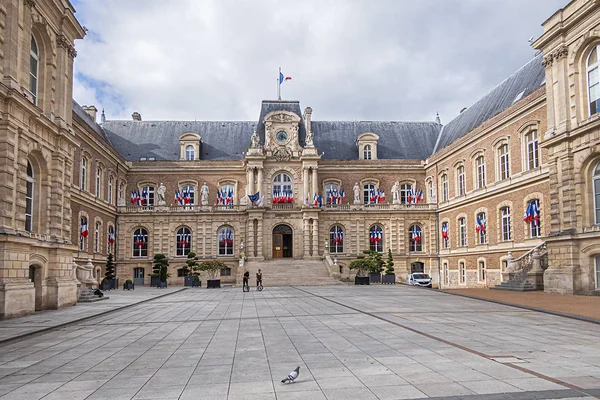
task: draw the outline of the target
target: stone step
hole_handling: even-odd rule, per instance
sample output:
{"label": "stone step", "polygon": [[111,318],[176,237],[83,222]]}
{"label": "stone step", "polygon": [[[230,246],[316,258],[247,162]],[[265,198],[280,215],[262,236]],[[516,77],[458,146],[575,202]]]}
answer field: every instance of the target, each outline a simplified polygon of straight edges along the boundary
{"label": "stone step", "polygon": [[252,281],[257,270],[261,269],[263,276],[265,286],[306,286],[329,285],[343,284],[345,283],[331,277],[324,261],[316,260],[305,261],[299,260],[278,259],[276,260],[254,261],[247,262],[245,267],[251,273],[250,280]]}

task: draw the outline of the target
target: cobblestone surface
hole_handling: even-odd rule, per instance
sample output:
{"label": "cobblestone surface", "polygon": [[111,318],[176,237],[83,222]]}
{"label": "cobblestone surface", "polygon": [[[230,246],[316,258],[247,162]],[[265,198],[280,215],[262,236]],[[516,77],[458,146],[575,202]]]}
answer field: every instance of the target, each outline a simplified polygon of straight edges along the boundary
{"label": "cobblestone surface", "polygon": [[[329,287],[267,288],[262,292],[243,293],[240,289],[187,290],[0,346],[0,399],[283,399],[398,399],[421,398],[466,399],[523,399],[592,398],[600,393],[600,325],[412,287],[374,285],[369,287],[341,286]],[[295,383],[283,384],[279,381],[298,365],[301,373]]]}

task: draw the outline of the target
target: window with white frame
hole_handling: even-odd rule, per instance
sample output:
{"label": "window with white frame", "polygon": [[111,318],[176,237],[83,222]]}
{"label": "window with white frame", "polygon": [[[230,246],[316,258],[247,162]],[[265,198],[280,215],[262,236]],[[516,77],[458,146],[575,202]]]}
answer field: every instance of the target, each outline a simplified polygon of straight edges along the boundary
{"label": "window with white frame", "polygon": [[480,189],[485,187],[485,160],[483,155],[479,155],[476,159],[477,182],[477,189]]}
{"label": "window with white frame", "polygon": [[504,180],[510,178],[509,163],[509,159],[508,144],[502,144],[498,149],[498,160],[499,180]]}
{"label": "window with white frame", "polygon": [[466,186],[465,169],[462,165],[457,168],[457,195],[460,196],[465,195],[466,191]]}
{"label": "window with white frame", "polygon": [[83,156],[81,162],[80,183],[80,189],[82,190],[86,190],[87,174],[87,159]]}
{"label": "window with white frame", "polygon": [[369,240],[370,246],[370,250],[378,252],[383,252],[384,238],[383,228],[379,225],[375,225],[370,228],[370,235]]}
{"label": "window with white frame", "polygon": [[372,149],[371,145],[368,145],[368,144],[364,146],[363,151],[363,159],[366,160],[371,160],[372,158]]}
{"label": "window with white frame", "polygon": [[527,158],[526,160],[527,166],[527,170],[536,169],[539,165],[539,150],[537,134],[537,130],[532,130],[525,135],[526,153]]}
{"label": "window with white frame", "polygon": [[110,226],[109,225],[107,234],[108,238],[108,251],[109,253],[113,253],[114,249],[114,244],[116,239],[115,234],[115,230],[113,226]]}
{"label": "window with white frame", "polygon": [[273,181],[272,190],[272,197],[273,199],[286,193],[292,193],[293,182],[292,178],[289,174],[285,173],[280,173],[275,176]]}
{"label": "window with white frame", "polygon": [[529,201],[526,209],[524,221],[529,225],[529,230],[530,238],[537,238],[541,236],[541,228],[540,230],[541,223],[541,219],[539,203],[539,199],[534,199]]}
{"label": "window with white frame", "polygon": [[142,195],[142,205],[145,206],[154,206],[155,198],[155,190],[154,186],[150,185],[146,185],[142,187],[141,197]]}
{"label": "window with white frame", "polygon": [[147,230],[143,228],[139,228],[134,231],[132,239],[132,257],[147,257],[148,253],[148,238],[149,238]]}
{"label": "window with white frame", "polygon": [[445,249],[449,248],[449,243],[450,245],[449,238],[449,226],[448,222],[443,222],[441,225],[442,246]]}
{"label": "window with white frame", "polygon": [[335,183],[326,183],[325,188],[326,204],[337,204],[340,194],[338,185]]}
{"label": "window with white frame", "polygon": [[185,160],[194,160],[195,158],[195,149],[193,145],[187,145],[185,149]]}
{"label": "window with white frame", "polygon": [[191,231],[188,227],[181,227],[176,233],[176,256],[187,256],[189,252],[190,254],[192,241]]}
{"label": "window with white frame", "polygon": [[88,222],[86,217],[82,217],[80,223],[80,235],[79,250],[81,251],[85,251],[86,245],[86,241],[89,234],[88,226]]}
{"label": "window with white frame", "polygon": [[363,185],[363,200],[364,204],[370,204],[375,202],[373,201],[372,200],[373,196],[376,190],[376,188],[375,184],[369,183]]}
{"label": "window with white frame", "polygon": [[96,173],[96,187],[95,191],[96,193],[96,197],[100,198],[101,196],[101,182],[102,172],[101,168],[97,168]]}
{"label": "window with white frame", "polygon": [[34,173],[32,165],[28,159],[27,164],[26,189],[26,196],[25,219],[25,230],[29,232],[33,232],[33,215],[34,193],[34,186],[35,180]]}
{"label": "window with white frame", "polygon": [[38,105],[38,91],[39,69],[39,49],[36,41],[33,35],[31,37],[30,51],[29,78],[29,90],[33,97],[33,104]]}
{"label": "window with white frame", "polygon": [[596,289],[600,289],[600,256],[596,256],[598,257],[595,257],[595,287]]}
{"label": "window with white frame", "polygon": [[600,73],[599,75],[600,59],[599,55],[600,49],[600,44],[594,47],[588,56],[587,65],[588,90],[590,115],[594,115],[600,111]]}
{"label": "window with white frame", "polygon": [[486,268],[485,261],[481,260],[479,262],[479,277],[480,281],[485,282],[486,280]]}
{"label": "window with white frame", "polygon": [[232,227],[224,226],[219,229],[218,234],[218,241],[219,245],[218,254],[220,256],[233,256],[234,234]]}
{"label": "window with white frame", "polygon": [[99,253],[100,251],[100,229],[101,227],[100,222],[96,222],[95,224],[94,239],[94,249],[96,253]]}
{"label": "window with white frame", "polygon": [[460,282],[464,284],[465,282],[466,284],[466,268],[465,263],[461,261],[459,264],[460,278]]}
{"label": "window with white frame", "polygon": [[459,246],[463,247],[467,246],[467,235],[466,218],[462,217],[458,219],[459,231]]}
{"label": "window with white frame", "polygon": [[511,216],[510,207],[503,207],[500,209],[501,217],[501,233],[503,241],[511,241]]}
{"label": "window with white frame", "polygon": [[436,198],[435,187],[432,179],[428,182],[429,192],[429,197],[428,201],[431,203],[434,201],[432,200]]}
{"label": "window with white frame", "polygon": [[114,180],[113,176],[111,176],[109,177],[108,186],[108,199],[107,199],[109,204],[113,204],[113,184]]}
{"label": "window with white frame", "polygon": [[409,228],[409,251],[413,252],[417,252],[422,251],[423,246],[422,243],[422,227],[418,225],[414,225]]}
{"label": "window with white frame", "polygon": [[445,262],[443,263],[444,281],[446,285],[448,285],[450,281],[449,276],[449,267],[447,262]]}
{"label": "window with white frame", "polygon": [[445,174],[444,173],[441,177],[442,200],[442,201],[447,202],[449,199],[448,176]]}
{"label": "window with white frame", "polygon": [[403,205],[404,204],[409,202],[409,198],[412,194],[412,185],[410,184],[401,184],[400,187],[400,201]]}
{"label": "window with white frame", "polygon": [[183,205],[191,208],[195,203],[195,187],[194,185],[186,184],[181,187],[181,190],[179,194],[180,198],[178,202],[181,205]]}
{"label": "window with white frame", "polygon": [[478,238],[479,244],[486,244],[487,242],[487,226],[486,214],[484,213],[479,213],[476,217],[476,230]]}
{"label": "window with white frame", "polygon": [[600,163],[598,163],[595,168],[594,172],[593,181],[594,198],[595,210],[595,223],[600,225]]}
{"label": "window with white frame", "polygon": [[344,232],[342,227],[338,225],[335,225],[331,227],[329,234],[329,252],[335,254],[339,253],[343,253],[344,249]]}
{"label": "window with white frame", "polygon": [[118,199],[124,199],[124,184],[122,183],[120,183],[118,187]]}
{"label": "window with white frame", "polygon": [[234,190],[234,185],[232,184],[222,184],[220,187],[221,204],[224,205],[233,206],[234,202],[235,195]]}

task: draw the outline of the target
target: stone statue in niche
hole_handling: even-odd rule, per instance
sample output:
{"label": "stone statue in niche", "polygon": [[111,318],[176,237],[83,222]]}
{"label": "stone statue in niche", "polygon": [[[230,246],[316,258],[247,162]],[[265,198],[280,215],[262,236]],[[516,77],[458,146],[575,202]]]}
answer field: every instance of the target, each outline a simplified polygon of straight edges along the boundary
{"label": "stone statue in niche", "polygon": [[356,182],[353,188],[354,196],[354,204],[361,204],[360,195],[360,188],[358,182]]}
{"label": "stone statue in niche", "polygon": [[158,201],[158,205],[161,206],[166,204],[165,200],[165,196],[166,188],[161,182],[157,190]]}
{"label": "stone statue in niche", "polygon": [[400,204],[399,191],[400,193],[400,186],[398,181],[396,181],[392,187],[393,203],[394,204]]}
{"label": "stone statue in niche", "polygon": [[204,182],[200,190],[201,198],[201,204],[204,206],[208,205],[208,201],[209,189],[206,183],[207,182]]}

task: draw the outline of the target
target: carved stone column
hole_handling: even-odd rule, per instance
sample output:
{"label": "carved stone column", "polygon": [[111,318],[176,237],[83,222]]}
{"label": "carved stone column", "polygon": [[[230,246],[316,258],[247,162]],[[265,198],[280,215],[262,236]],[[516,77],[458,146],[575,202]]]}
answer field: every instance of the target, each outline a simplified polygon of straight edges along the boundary
{"label": "carved stone column", "polygon": [[310,219],[306,218],[303,221],[304,227],[303,231],[303,235],[304,251],[303,250],[304,258],[306,259],[310,257],[310,231],[309,220]]}
{"label": "carved stone column", "polygon": [[313,241],[312,245],[313,247],[312,256],[316,258],[317,257],[319,256],[319,238],[318,223],[318,219],[315,218],[314,220],[313,218],[312,237]]}
{"label": "carved stone column", "polygon": [[261,168],[257,168],[258,175],[257,178],[257,191],[260,191],[261,196],[264,195],[263,188],[263,169]]}
{"label": "carved stone column", "polygon": [[247,171],[247,183],[246,187],[247,189],[248,195],[251,195],[255,193],[254,186],[254,169],[252,168],[248,168]]}
{"label": "carved stone column", "polygon": [[263,222],[262,218],[258,220],[258,228],[256,233],[257,237],[257,257],[259,257],[264,260],[263,243]]}
{"label": "carved stone column", "polygon": [[[309,169],[307,168],[303,168],[303,196],[302,201],[303,205],[306,198],[309,194]],[[311,198],[307,199],[310,203],[311,199]]]}
{"label": "carved stone column", "polygon": [[319,191],[318,184],[318,178],[317,167],[313,166],[312,169],[312,187],[313,197],[315,193],[316,194],[318,195]]}

